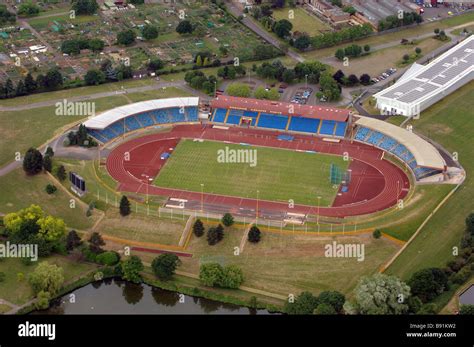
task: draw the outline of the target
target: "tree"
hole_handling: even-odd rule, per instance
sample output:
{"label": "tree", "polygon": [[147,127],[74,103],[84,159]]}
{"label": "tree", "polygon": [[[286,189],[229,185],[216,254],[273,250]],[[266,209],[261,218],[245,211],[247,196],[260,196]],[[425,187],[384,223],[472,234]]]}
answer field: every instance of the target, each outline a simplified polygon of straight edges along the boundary
{"label": "tree", "polygon": [[96,69],[92,69],[88,71],[84,77],[84,81],[85,81],[87,85],[98,85],[104,83],[106,79],[105,73],[101,71]]}
{"label": "tree", "polygon": [[60,165],[57,170],[56,173],[57,178],[61,181],[64,181],[67,177],[66,170],[64,166],[65,165]]}
{"label": "tree", "polygon": [[31,93],[37,90],[37,84],[35,80],[33,78],[31,74],[29,72],[25,78],[24,83],[27,93]]}
{"label": "tree", "polygon": [[359,282],[354,291],[355,303],[356,310],[361,314],[373,314],[377,315],[388,314],[404,314],[408,309],[407,300],[410,295],[410,287],[396,277],[383,274],[376,274],[369,277],[363,277]]}
{"label": "tree", "polygon": [[100,39],[92,39],[88,41],[88,48],[92,50],[94,52],[98,52],[103,50],[105,46],[105,42]]}
{"label": "tree", "polygon": [[119,205],[120,214],[123,216],[128,216],[131,212],[131,206],[127,196],[123,195],[120,201],[120,207]]}
{"label": "tree", "polygon": [[290,35],[291,29],[292,31],[293,26],[291,22],[285,19],[281,19],[274,24],[273,29],[277,36],[281,38],[284,38]]}
{"label": "tree", "polygon": [[379,229],[375,229],[373,233],[374,234],[372,234],[375,239],[379,239],[382,235],[381,231]]}
{"label": "tree", "polygon": [[154,39],[158,37],[158,30],[155,26],[146,24],[148,25],[145,25],[142,30],[142,35],[145,40],[149,40]]}
{"label": "tree", "polygon": [[120,256],[117,252],[113,251],[107,251],[97,255],[96,260],[99,264],[110,266],[116,265],[120,260]]}
{"label": "tree", "polygon": [[294,47],[301,51],[306,49],[310,46],[311,42],[311,41],[308,35],[305,34],[300,36],[293,42]]}
{"label": "tree", "polygon": [[313,312],[314,314],[319,315],[333,315],[337,314],[337,313],[332,306],[328,305],[329,304],[320,303]]}
{"label": "tree", "polygon": [[284,312],[291,315],[308,315],[313,313],[319,303],[317,298],[311,293],[306,291],[296,297],[293,302],[289,301],[285,303]]}
{"label": "tree", "polygon": [[435,36],[439,36],[440,30],[439,28],[435,28],[434,31],[434,33],[437,35]]}
{"label": "tree", "polygon": [[43,165],[43,157],[41,153],[41,152],[34,148],[29,148],[31,149],[28,149],[24,157],[23,164],[23,168],[25,172],[29,175],[34,175],[42,171]]}
{"label": "tree", "polygon": [[27,2],[19,5],[18,9],[17,14],[21,16],[34,16],[40,13],[40,7],[35,4],[28,2]]}
{"label": "tree", "polygon": [[341,93],[341,91],[336,81],[328,72],[325,72],[321,75],[320,80],[320,84],[322,91],[329,101],[339,100]]}
{"label": "tree", "polygon": [[142,262],[140,258],[136,256],[131,256],[130,258],[126,260],[121,263],[122,275],[123,279],[135,283],[139,283],[143,280],[142,279],[140,272],[143,271],[144,267]]}
{"label": "tree", "polygon": [[241,269],[235,265],[228,265],[223,268],[221,279],[219,286],[224,288],[237,289],[243,283],[244,279],[243,274]]}
{"label": "tree", "polygon": [[328,305],[333,308],[336,313],[342,313],[344,302],[345,304],[345,296],[342,294],[336,291],[324,291],[319,294],[318,299],[319,303]]}
{"label": "tree", "polygon": [[352,74],[348,76],[348,83],[351,87],[352,86],[359,84],[359,80],[356,75]]}
{"label": "tree", "polygon": [[49,292],[45,291],[40,291],[37,295],[37,299],[34,305],[37,310],[44,310],[48,308],[50,303],[51,295]]}
{"label": "tree", "polygon": [[130,29],[131,30],[128,30],[122,31],[117,34],[117,42],[119,45],[123,45],[127,46],[132,45],[135,41],[135,35],[134,31]]}
{"label": "tree", "polygon": [[193,32],[193,27],[190,21],[188,20],[184,20],[180,22],[176,28],[176,32],[177,32],[182,35],[183,34],[188,34]]}
{"label": "tree", "polygon": [[234,224],[234,220],[233,216],[229,213],[225,213],[222,218],[222,224],[227,227],[229,227],[233,225]]}
{"label": "tree", "polygon": [[412,295],[418,296],[423,303],[425,303],[432,300],[440,294],[446,289],[448,282],[448,278],[445,273],[441,270],[437,268],[426,268],[418,271],[414,273],[410,279],[407,284],[410,286]]}
{"label": "tree", "polygon": [[45,155],[43,159],[43,169],[48,172],[51,172],[52,168],[52,161],[51,156],[47,155]]}
{"label": "tree", "polygon": [[16,21],[16,16],[15,14],[8,11],[6,5],[0,4],[0,25],[11,24],[15,23]]}
{"label": "tree", "polygon": [[74,9],[77,15],[90,15],[95,14],[99,7],[96,1],[97,0],[73,0],[72,7],[73,11]]}
{"label": "tree", "polygon": [[52,147],[48,146],[45,152],[45,156],[49,156],[52,157],[54,156],[54,151]]}
{"label": "tree", "polygon": [[404,62],[408,62],[410,58],[411,57],[407,54],[403,55],[403,60]]}
{"label": "tree", "polygon": [[250,87],[246,84],[240,83],[232,83],[227,87],[226,91],[228,95],[240,97],[249,97],[251,93]]}
{"label": "tree", "polygon": [[164,253],[157,257],[153,260],[151,266],[154,273],[160,280],[167,280],[171,279],[174,274],[177,267],[181,262],[178,257],[174,254],[170,253]]}
{"label": "tree", "polygon": [[345,57],[345,53],[344,49],[340,48],[336,50],[335,55],[335,56],[337,59],[342,61]]}
{"label": "tree", "polygon": [[466,226],[466,231],[473,235],[474,235],[474,213],[470,213],[466,218],[465,222]]}
{"label": "tree", "polygon": [[34,292],[37,294],[42,291],[45,291],[55,295],[63,285],[64,281],[63,269],[55,264],[50,264],[45,261],[38,264],[34,271],[28,276],[28,280]]}
{"label": "tree", "polygon": [[365,46],[364,44],[364,50],[365,52],[369,52],[371,48],[370,45],[366,44]]}
{"label": "tree", "polygon": [[421,54],[422,50],[421,48],[417,47],[416,46],[415,51],[417,55]]}
{"label": "tree", "polygon": [[359,79],[361,84],[365,86],[369,85],[371,83],[371,79],[370,75],[366,74],[362,74]]}
{"label": "tree", "polygon": [[257,226],[253,225],[250,229],[248,235],[248,241],[252,243],[257,243],[260,241],[261,237],[261,232]]}
{"label": "tree", "polygon": [[81,239],[75,230],[71,230],[68,234],[66,238],[66,249],[67,251],[71,251],[82,244],[82,240]]}
{"label": "tree", "polygon": [[216,227],[212,227],[208,229],[207,236],[207,240],[209,245],[214,245],[221,241],[223,239],[224,235],[224,230],[221,224],[220,224]]}
{"label": "tree", "polygon": [[151,60],[150,61],[148,64],[148,69],[152,71],[156,71],[162,69],[164,66],[164,62],[158,58],[155,58]]}
{"label": "tree", "polygon": [[217,263],[205,263],[207,264],[202,264],[200,267],[199,278],[200,280],[204,285],[212,287],[217,285],[221,282],[221,278],[223,274],[223,270],[221,265]]}
{"label": "tree", "polygon": [[40,228],[39,227],[38,235],[44,239],[49,242],[56,242],[63,238],[66,232],[66,227],[65,223],[63,219],[54,217],[49,215],[39,219],[36,222]]}
{"label": "tree", "polygon": [[15,96],[23,96],[28,94],[28,93],[24,84],[24,81],[20,80],[17,85],[16,88],[15,92]]}
{"label": "tree", "polygon": [[105,245],[105,242],[102,237],[98,232],[93,232],[91,235],[91,236],[88,241],[89,243],[89,248],[93,253],[98,254],[104,251],[103,250],[103,249],[100,247]]}
{"label": "tree", "polygon": [[199,219],[197,219],[194,224],[193,227],[193,233],[194,233],[196,237],[201,237],[204,233],[204,226],[201,220]]}

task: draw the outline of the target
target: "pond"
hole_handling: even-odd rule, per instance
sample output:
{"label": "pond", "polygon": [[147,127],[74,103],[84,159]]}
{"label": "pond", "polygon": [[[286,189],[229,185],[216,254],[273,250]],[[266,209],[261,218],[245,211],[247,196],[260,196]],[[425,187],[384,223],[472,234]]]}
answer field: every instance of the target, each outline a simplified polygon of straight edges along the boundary
{"label": "pond", "polygon": [[144,284],[136,284],[117,279],[107,279],[89,284],[53,301],[48,310],[35,312],[34,314],[241,314],[245,315],[252,314],[269,314],[268,310],[257,310],[230,304],[226,304],[207,299],[194,297],[160,289]]}
{"label": "pond", "polygon": [[474,285],[471,285],[469,288],[462,293],[461,293],[459,297],[459,301],[461,305],[474,305]]}

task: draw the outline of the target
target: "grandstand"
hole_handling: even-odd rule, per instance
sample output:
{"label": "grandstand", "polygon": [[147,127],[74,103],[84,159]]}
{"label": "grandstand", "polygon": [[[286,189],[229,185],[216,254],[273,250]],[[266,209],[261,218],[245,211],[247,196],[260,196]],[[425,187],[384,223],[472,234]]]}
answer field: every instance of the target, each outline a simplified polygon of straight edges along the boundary
{"label": "grandstand", "polygon": [[413,173],[416,179],[419,180],[438,174],[446,170],[446,162],[435,147],[417,135],[407,130],[383,121],[366,117],[360,117],[355,123],[356,127],[354,140],[380,148],[386,152],[398,157]]}
{"label": "grandstand", "polygon": [[87,129],[89,134],[102,143],[106,143],[126,133],[151,126],[157,126],[165,124],[170,124],[192,122],[198,121],[198,114],[199,98],[195,97],[190,97],[186,98],[178,98],[160,99],[141,102],[112,109],[98,115],[87,120],[84,124]]}
{"label": "grandstand", "polygon": [[260,128],[292,132],[297,132],[324,136],[344,138],[352,115],[350,111],[345,109],[327,108],[319,106],[294,104],[274,101],[263,100],[226,96],[220,96],[211,102],[211,108],[210,121],[213,123],[236,126],[252,126]]}
{"label": "grandstand", "polygon": [[426,66],[420,65],[415,63],[395,84],[374,95],[377,101],[377,108],[384,114],[394,114],[408,116],[414,116],[442,99],[446,96],[472,80],[474,77],[474,36],[470,36],[461,43],[457,45],[434,60]]}

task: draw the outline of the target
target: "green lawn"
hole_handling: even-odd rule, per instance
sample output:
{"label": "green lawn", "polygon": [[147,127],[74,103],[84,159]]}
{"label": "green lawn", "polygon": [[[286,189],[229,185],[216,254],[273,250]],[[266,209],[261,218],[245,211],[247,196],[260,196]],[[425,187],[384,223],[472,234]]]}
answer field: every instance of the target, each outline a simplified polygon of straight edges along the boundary
{"label": "green lawn", "polygon": [[474,100],[474,81],[459,90],[422,113],[420,119],[412,122],[416,131],[423,133],[441,144],[450,151],[459,153],[459,159],[467,172],[467,179],[460,188],[434,216],[415,239],[387,270],[388,273],[397,275],[404,279],[409,278],[412,273],[420,269],[428,267],[444,266],[452,257],[452,250],[454,246],[458,246],[465,227],[464,223],[466,216],[474,210],[473,198],[474,194],[474,181],[472,177],[474,173],[474,147],[472,143],[472,135],[474,131],[472,100]]}
{"label": "green lawn", "polygon": [[71,196],[59,188],[54,194],[48,195],[45,191],[46,185],[51,182],[47,175],[41,173],[33,177],[25,175],[21,167],[0,178],[0,213],[4,214],[17,211],[33,204],[40,205],[47,213],[65,220],[66,224],[70,227],[80,229],[87,229],[91,227],[97,219],[97,213],[90,217],[86,217],[86,207],[76,203],[75,208],[70,208],[70,202]]}
{"label": "green lawn", "polygon": [[[315,16],[309,14],[303,9],[298,7],[296,8],[273,9],[273,17],[277,20],[285,19],[290,21],[293,25],[293,31],[305,32],[311,36],[319,35],[323,31],[327,31],[331,28]],[[290,11],[294,11],[291,14]]]}
{"label": "green lawn", "polygon": [[[28,148],[40,146],[53,137],[61,132],[61,128],[67,125],[77,123],[82,119],[88,118],[83,116],[62,116],[56,115],[56,110],[55,106],[47,106],[49,107],[36,108],[31,110],[19,111],[12,111],[0,112],[0,167],[15,159],[16,152],[20,152],[23,155]],[[91,100],[91,102],[95,102],[95,109],[97,113],[107,110],[111,108],[123,105],[129,102],[125,97],[121,95],[116,96]],[[21,100],[18,100],[18,104],[22,104]]]}
{"label": "green lawn", "polygon": [[[203,183],[203,192],[250,198],[257,198],[257,190],[259,190],[259,198],[263,200],[280,201],[288,202],[291,198],[297,204],[317,205],[317,196],[321,196],[321,206],[327,206],[331,204],[337,191],[329,182],[329,168],[331,163],[337,164],[344,172],[349,165],[341,157],[249,146],[224,144],[225,143],[207,141],[203,142],[194,142],[190,140],[180,142],[163,169],[155,181],[157,186],[169,187],[199,192]],[[219,150],[225,150],[226,147],[233,150],[248,149],[256,150],[256,165],[252,168],[249,163],[219,163],[217,154]]]}
{"label": "green lawn", "polygon": [[[34,297],[34,294],[28,282],[27,277],[29,273],[33,272],[37,264],[25,265],[19,258],[5,258],[0,261],[0,272],[5,272],[5,280],[0,283],[0,299],[4,299],[16,305],[20,305],[25,303]],[[63,268],[65,281],[66,282],[73,280],[79,276],[88,272],[95,268],[95,265],[77,262],[69,259],[63,256],[53,255],[46,258],[42,258],[37,262],[47,261],[51,264],[55,264]]]}

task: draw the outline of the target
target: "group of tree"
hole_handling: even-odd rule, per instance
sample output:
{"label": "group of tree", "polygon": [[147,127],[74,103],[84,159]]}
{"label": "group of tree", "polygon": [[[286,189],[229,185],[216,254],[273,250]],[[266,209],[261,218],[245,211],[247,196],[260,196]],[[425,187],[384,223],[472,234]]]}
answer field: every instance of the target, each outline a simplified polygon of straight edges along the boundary
{"label": "group of tree", "polygon": [[165,64],[161,59],[157,58],[154,58],[150,60],[147,66],[148,70],[151,71],[155,72],[164,68]]}
{"label": "group of tree", "polygon": [[308,83],[315,84],[319,83],[319,80],[322,72],[327,70],[328,67],[318,61],[301,62],[296,64],[295,68],[288,68],[279,60],[274,60],[272,63],[264,62],[259,66],[254,68],[257,75],[258,76],[265,79],[273,79],[290,84],[296,82],[300,82],[307,81]]}
{"label": "group of tree", "polygon": [[282,19],[278,21],[275,21],[272,27],[272,30],[278,37],[283,38],[290,36],[293,25],[289,20],[285,19]]}
{"label": "group of tree", "polygon": [[219,59],[213,59],[213,53],[209,51],[205,50],[207,51],[202,51],[198,52],[194,55],[194,59],[193,61],[196,67],[216,66],[220,65],[220,61],[217,60]]}
{"label": "group of tree", "polygon": [[19,81],[15,87],[11,79],[6,80],[5,84],[0,82],[0,99],[10,98],[27,95],[34,93],[38,91],[48,91],[57,89],[63,85],[63,77],[61,73],[57,68],[53,68],[48,71],[45,75],[39,74],[35,80],[30,72],[28,73],[25,78]]}
{"label": "group of tree", "polygon": [[89,49],[95,52],[99,52],[103,50],[105,46],[105,42],[103,40],[96,38],[92,39],[84,38],[77,38],[63,41],[61,45],[61,49],[62,53],[71,55],[75,55],[79,54],[81,50]]}
{"label": "group of tree", "polygon": [[368,36],[373,33],[373,29],[370,24],[367,23],[360,26],[353,26],[346,28],[333,32],[328,32],[312,37],[311,38],[310,43],[313,49],[317,49],[335,46],[341,43],[346,42],[354,41]]}
{"label": "group of tree", "polygon": [[244,83],[239,83],[235,83],[229,84],[227,88],[226,89],[226,93],[231,96],[242,97],[250,97],[251,95],[251,90],[250,86]]}
{"label": "group of tree", "polygon": [[279,91],[275,88],[265,88],[262,86],[260,86],[255,89],[254,94],[254,98],[258,99],[271,100],[279,100],[280,96]]}
{"label": "group of tree", "polygon": [[34,3],[30,2],[24,2],[19,5],[17,13],[19,16],[28,17],[35,16],[39,14],[40,12],[40,7]]}
{"label": "group of tree", "polygon": [[101,64],[100,69],[92,69],[88,71],[84,77],[85,85],[98,85],[103,83],[110,82],[118,81],[131,78],[133,77],[133,72],[131,66],[128,66],[122,63],[116,66],[108,59]]}
{"label": "group of tree", "polygon": [[68,133],[66,138],[63,143],[64,146],[76,146],[89,147],[93,147],[97,146],[97,142],[87,133],[87,129],[84,124],[80,124],[78,130],[76,131],[71,131]]}
{"label": "group of tree", "polygon": [[363,74],[359,77],[353,74],[346,76],[342,70],[338,70],[333,76],[334,81],[335,80],[340,84],[348,87],[355,86],[359,84],[365,85],[366,86],[371,84],[371,79],[370,75],[366,74]]}
{"label": "group of tree", "polygon": [[415,23],[419,24],[423,22],[423,17],[419,14],[415,12],[404,12],[400,16],[399,14],[395,15],[391,15],[382,20],[379,21],[378,26],[378,31],[382,31],[399,27],[410,25]]}
{"label": "group of tree", "polygon": [[202,283],[207,286],[224,288],[237,289],[244,282],[244,277],[241,269],[235,265],[228,265],[224,267],[217,263],[205,263],[200,266],[199,278]]}
{"label": "group of tree", "polygon": [[448,37],[445,31],[443,30],[438,29],[440,28],[434,28],[435,38],[442,41],[446,41],[448,38]]}
{"label": "group of tree", "polygon": [[73,0],[72,3],[72,10],[74,10],[77,15],[91,15],[96,13],[99,8],[99,6],[96,0]]}
{"label": "group of tree", "polygon": [[7,6],[3,4],[0,4],[0,25],[4,26],[2,25],[12,24],[16,22],[16,15],[13,13],[8,11]]}
{"label": "group of tree", "polygon": [[178,257],[178,256],[172,253],[164,253],[155,258],[152,262],[151,267],[154,274],[161,280],[167,280],[171,279],[175,272],[177,267],[181,264],[181,262]]}
{"label": "group of tree", "polygon": [[65,243],[66,227],[65,223],[62,219],[54,217],[45,213],[38,205],[32,205],[17,212],[7,214],[3,219],[6,235],[11,244],[36,244],[38,247],[38,256],[42,257],[50,255],[53,250],[61,252],[65,249]]}
{"label": "group of tree", "polygon": [[341,48],[336,51],[335,56],[337,59],[342,60],[346,57],[357,57],[362,56],[363,52],[368,53],[370,50],[370,46],[366,45],[363,47],[356,44],[351,45],[344,48]]}
{"label": "group of tree", "polygon": [[311,314],[330,315],[340,314],[343,313],[343,306],[346,300],[344,295],[336,291],[323,291],[318,296],[314,296],[311,292],[303,292],[295,298],[290,298],[286,303],[284,307],[284,312],[288,314],[307,315]]}
{"label": "group of tree", "polygon": [[214,75],[207,76],[201,71],[197,70],[193,70],[186,73],[184,79],[191,87],[195,89],[202,90],[206,93],[210,95],[214,93],[216,87],[217,79]]}
{"label": "group of tree", "polygon": [[334,101],[339,99],[341,95],[341,88],[339,84],[338,83],[329,72],[324,72],[321,74],[320,81],[320,89],[322,94],[326,97],[328,101]]}
{"label": "group of tree", "polygon": [[232,65],[226,65],[226,66],[219,68],[217,72],[217,76],[224,79],[234,79],[238,77],[241,77],[246,75],[246,71],[244,66],[242,65],[236,65],[238,66]]}
{"label": "group of tree", "polygon": [[145,40],[150,40],[155,39],[158,37],[159,33],[158,28],[155,26],[148,24],[146,26],[145,24],[141,30],[142,36]]}

